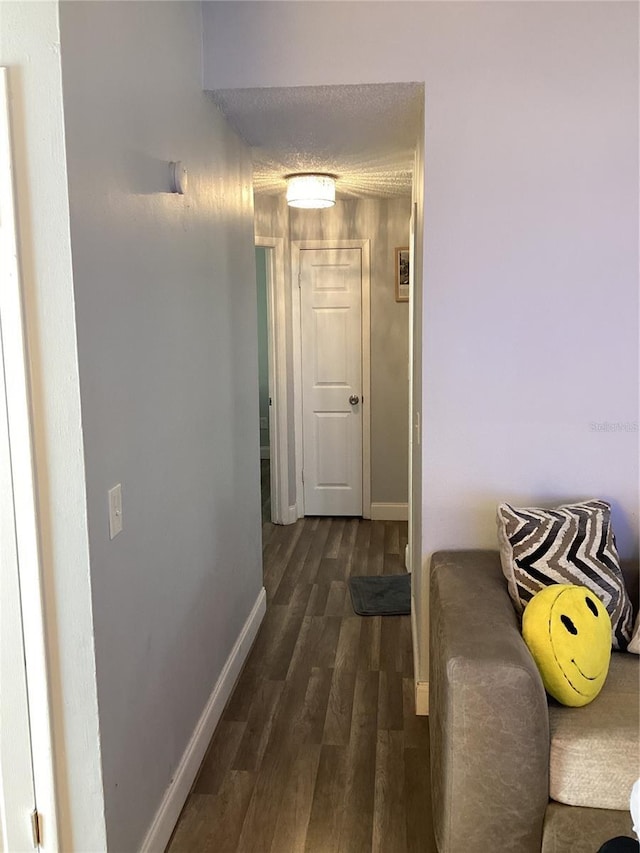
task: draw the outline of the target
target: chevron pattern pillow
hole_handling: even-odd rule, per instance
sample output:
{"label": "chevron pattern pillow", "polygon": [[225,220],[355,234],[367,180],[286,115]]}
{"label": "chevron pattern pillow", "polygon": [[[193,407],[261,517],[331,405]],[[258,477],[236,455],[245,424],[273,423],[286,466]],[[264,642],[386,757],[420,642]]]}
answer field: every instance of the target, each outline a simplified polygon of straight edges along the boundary
{"label": "chevron pattern pillow", "polygon": [[632,607],[623,579],[611,524],[609,503],[599,500],[589,500],[584,502],[547,509],[534,507],[519,508],[503,503],[497,509],[498,535],[502,568],[508,583],[509,592],[517,611],[521,614],[530,599],[543,588],[555,583],[587,586],[601,599],[612,621],[612,646],[616,649],[625,649],[632,635]]}

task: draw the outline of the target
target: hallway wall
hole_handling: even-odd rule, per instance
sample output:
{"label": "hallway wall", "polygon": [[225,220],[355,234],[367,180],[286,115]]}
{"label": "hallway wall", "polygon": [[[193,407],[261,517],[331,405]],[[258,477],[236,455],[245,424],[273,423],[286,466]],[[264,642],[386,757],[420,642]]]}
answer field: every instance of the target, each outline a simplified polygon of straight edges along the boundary
{"label": "hallway wall", "polygon": [[[204,2],[205,88],[273,87],[408,82],[425,82],[424,275],[421,436],[423,597],[428,610],[428,562],[434,549],[497,546],[495,512],[499,501],[551,504],[596,495],[611,500],[618,547],[625,556],[638,554],[639,405],[638,168],[639,50],[638,7],[635,3],[354,2]],[[421,657],[419,678],[428,679],[427,654]],[[426,644],[427,619],[418,626]]]}
{"label": "hallway wall", "polygon": [[[138,851],[262,586],[255,271],[250,155],[201,88],[201,7],[193,2],[62,3],[61,8],[62,61],[73,262],[99,708],[108,850]],[[109,538],[107,490],[122,483],[124,529],[112,542]],[[169,193],[169,162],[182,159],[189,172],[185,196]]]}

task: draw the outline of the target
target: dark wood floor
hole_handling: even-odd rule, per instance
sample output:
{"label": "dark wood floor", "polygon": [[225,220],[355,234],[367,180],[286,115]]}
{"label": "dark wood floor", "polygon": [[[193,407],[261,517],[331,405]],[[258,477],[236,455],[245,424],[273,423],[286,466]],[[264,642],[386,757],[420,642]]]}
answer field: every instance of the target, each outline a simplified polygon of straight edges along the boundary
{"label": "dark wood floor", "polygon": [[405,853],[434,853],[431,825],[428,719],[415,716],[410,617],[357,617],[352,610],[346,580],[351,575],[402,572],[407,524],[353,519],[305,518],[286,528],[264,524],[264,575],[269,607],[258,637],[224,713],[168,849],[169,853],[204,851],[214,853],[339,853]]}
{"label": "dark wood floor", "polygon": [[261,459],[261,495],[262,517],[263,524],[271,521],[271,498],[270,491],[271,487],[270,470],[270,460],[266,459]]}

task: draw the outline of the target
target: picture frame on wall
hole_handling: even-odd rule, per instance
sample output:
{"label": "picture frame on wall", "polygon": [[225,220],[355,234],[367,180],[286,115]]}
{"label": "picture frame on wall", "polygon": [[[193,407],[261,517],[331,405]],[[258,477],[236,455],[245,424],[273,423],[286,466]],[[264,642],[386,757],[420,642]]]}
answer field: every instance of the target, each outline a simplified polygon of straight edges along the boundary
{"label": "picture frame on wall", "polygon": [[396,302],[409,302],[410,272],[410,254],[409,247],[395,247],[395,298]]}

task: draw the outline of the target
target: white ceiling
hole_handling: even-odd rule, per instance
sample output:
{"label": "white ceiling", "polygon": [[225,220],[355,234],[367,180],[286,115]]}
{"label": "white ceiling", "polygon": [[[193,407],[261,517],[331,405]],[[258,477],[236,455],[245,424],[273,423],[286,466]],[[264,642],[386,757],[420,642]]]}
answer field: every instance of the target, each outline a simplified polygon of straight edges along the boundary
{"label": "white ceiling", "polygon": [[211,94],[232,125],[254,151],[254,192],[272,195],[284,193],[286,186],[284,176],[290,173],[316,171],[334,174],[338,177],[336,188],[338,198],[367,197],[387,198],[410,194],[413,161],[424,97],[423,83],[218,90]]}

